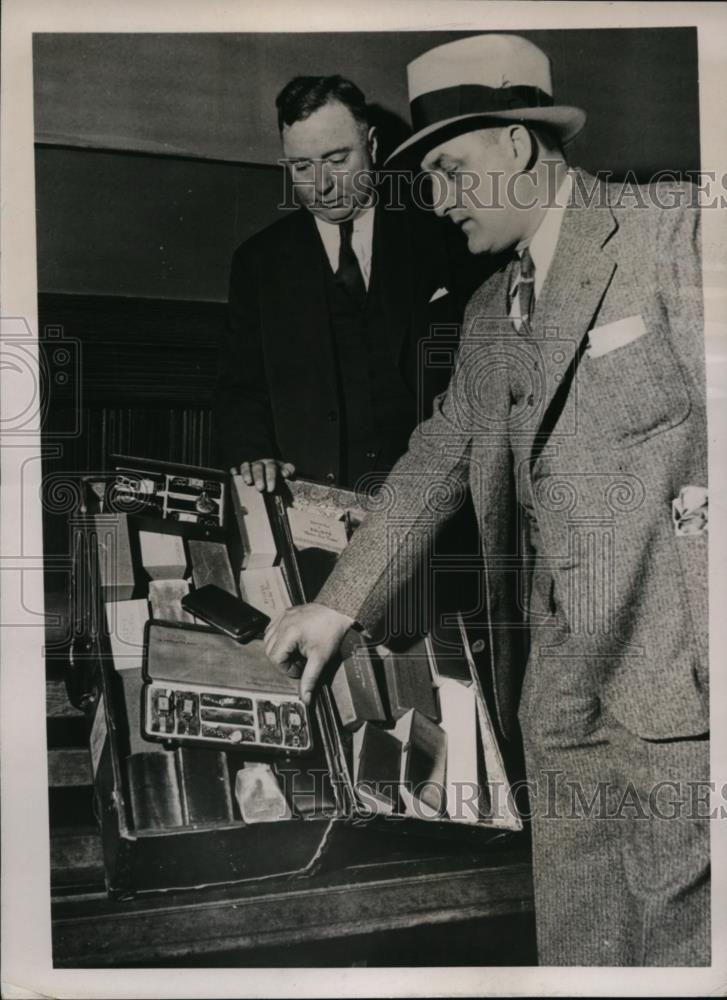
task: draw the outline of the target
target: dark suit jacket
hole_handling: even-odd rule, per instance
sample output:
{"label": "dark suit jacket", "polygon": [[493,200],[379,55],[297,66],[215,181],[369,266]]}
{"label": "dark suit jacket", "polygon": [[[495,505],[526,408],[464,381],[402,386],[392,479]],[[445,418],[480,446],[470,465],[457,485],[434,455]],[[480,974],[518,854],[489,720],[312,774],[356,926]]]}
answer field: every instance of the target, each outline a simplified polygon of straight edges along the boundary
{"label": "dark suit jacket", "polygon": [[[294,463],[300,476],[322,480],[338,474],[341,429],[336,417],[338,399],[325,282],[328,262],[312,215],[300,208],[244,242],[234,254],[230,280],[228,337],[222,351],[215,414],[216,461],[223,467],[258,458],[275,457]],[[446,363],[428,367],[419,390],[419,341],[430,333],[431,324],[459,324],[468,296],[489,271],[468,254],[458,235],[429,212],[377,208],[374,227],[371,282],[380,281],[391,354],[414,398],[419,398],[418,416],[428,416],[434,396],[446,386],[451,370]],[[448,293],[429,301],[443,287]]]}

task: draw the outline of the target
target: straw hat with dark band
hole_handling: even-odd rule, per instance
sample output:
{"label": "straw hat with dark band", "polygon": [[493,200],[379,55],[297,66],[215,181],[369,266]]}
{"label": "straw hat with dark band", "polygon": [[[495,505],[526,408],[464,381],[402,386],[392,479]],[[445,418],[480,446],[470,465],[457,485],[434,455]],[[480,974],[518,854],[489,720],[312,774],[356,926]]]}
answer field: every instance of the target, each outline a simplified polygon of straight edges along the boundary
{"label": "straw hat with dark band", "polygon": [[526,39],[513,35],[487,34],[468,37],[436,47],[411,62],[407,68],[411,117],[414,133],[389,156],[387,165],[396,159],[421,157],[430,149],[451,137],[503,120],[546,124],[555,130],[564,144],[570,141],[584,126],[587,114],[580,108],[554,104],[549,59],[540,49]]}

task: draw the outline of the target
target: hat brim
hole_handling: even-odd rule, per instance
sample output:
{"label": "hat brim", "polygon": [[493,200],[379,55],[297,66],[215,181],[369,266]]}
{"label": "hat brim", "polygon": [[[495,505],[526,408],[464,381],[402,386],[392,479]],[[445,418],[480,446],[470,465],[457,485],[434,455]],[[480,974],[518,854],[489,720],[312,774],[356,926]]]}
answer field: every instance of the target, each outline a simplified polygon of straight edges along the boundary
{"label": "hat brim", "polygon": [[583,109],[568,106],[533,107],[506,110],[508,111],[473,113],[454,117],[437,122],[415,133],[397,147],[386,159],[385,166],[391,166],[395,160],[411,162],[416,156],[419,160],[430,150],[441,143],[458,135],[484,127],[497,121],[530,122],[549,125],[557,132],[563,145],[569,142],[584,128],[587,116]]}

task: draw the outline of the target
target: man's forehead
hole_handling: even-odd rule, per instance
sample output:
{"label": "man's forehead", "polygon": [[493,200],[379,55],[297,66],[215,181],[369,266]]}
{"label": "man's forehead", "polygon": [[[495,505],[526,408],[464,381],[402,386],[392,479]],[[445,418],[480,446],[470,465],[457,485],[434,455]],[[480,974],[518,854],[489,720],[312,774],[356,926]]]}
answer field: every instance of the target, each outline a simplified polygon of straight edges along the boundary
{"label": "man's forehead", "polygon": [[330,102],[313,112],[306,118],[285,126],[282,131],[282,142],[286,157],[319,158],[339,149],[350,148],[359,144],[362,139],[360,126],[347,107],[339,102]]}

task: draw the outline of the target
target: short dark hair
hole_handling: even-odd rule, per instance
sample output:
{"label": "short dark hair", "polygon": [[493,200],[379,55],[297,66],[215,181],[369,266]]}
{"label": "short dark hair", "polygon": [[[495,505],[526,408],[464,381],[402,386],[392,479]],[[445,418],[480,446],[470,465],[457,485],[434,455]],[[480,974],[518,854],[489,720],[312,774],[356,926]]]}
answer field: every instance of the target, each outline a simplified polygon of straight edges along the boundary
{"label": "short dark hair", "polygon": [[564,156],[563,144],[557,130],[553,127],[545,123],[535,123],[531,122],[526,124],[530,131],[535,134],[544,152],[557,153]]}
{"label": "short dark hair", "polygon": [[284,126],[303,120],[325,105],[334,102],[341,103],[348,109],[355,120],[364,128],[368,127],[368,111],[364,93],[351,81],[337,74],[329,76],[298,76],[289,81],[276,98],[279,131],[282,133]]}

